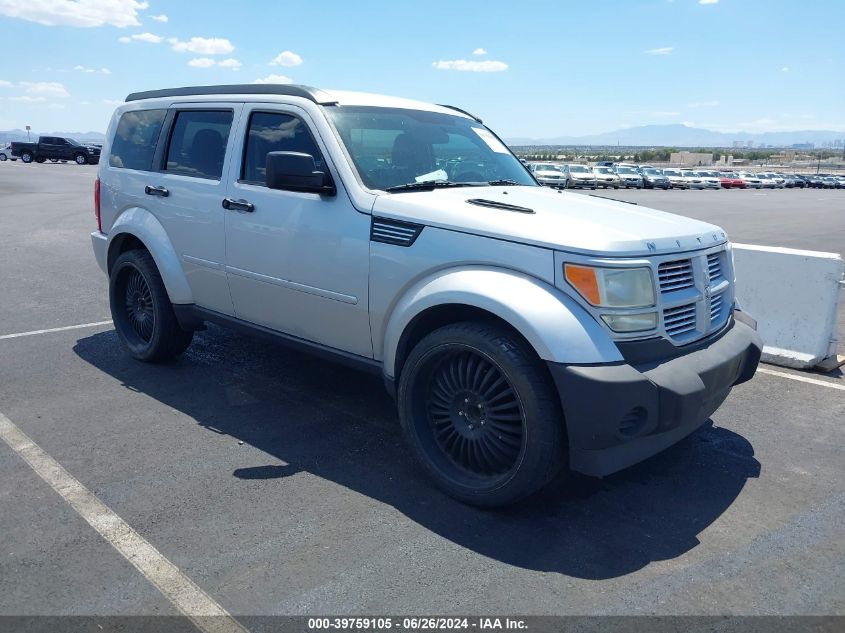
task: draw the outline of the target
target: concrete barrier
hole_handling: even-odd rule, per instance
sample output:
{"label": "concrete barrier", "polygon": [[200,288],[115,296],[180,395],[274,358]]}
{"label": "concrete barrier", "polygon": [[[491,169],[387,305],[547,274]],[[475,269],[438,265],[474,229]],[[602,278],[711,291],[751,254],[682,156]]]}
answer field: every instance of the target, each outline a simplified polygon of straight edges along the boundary
{"label": "concrete barrier", "polygon": [[845,263],[839,254],[740,244],[733,244],[733,252],[737,282],[736,296],[742,308],[757,320],[759,332],[764,343],[763,361],[779,365],[797,368],[811,368],[836,355],[838,319],[838,308],[845,270]]}

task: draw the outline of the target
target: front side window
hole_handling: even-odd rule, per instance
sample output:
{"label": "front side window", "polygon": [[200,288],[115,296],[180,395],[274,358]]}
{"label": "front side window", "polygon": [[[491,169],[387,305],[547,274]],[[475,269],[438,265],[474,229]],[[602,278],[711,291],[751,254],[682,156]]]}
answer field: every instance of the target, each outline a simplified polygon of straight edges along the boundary
{"label": "front side window", "polygon": [[313,156],[318,171],[323,168],[322,155],[305,123],[297,117],[281,113],[256,112],[251,115],[245,146],[244,159],[241,174],[242,181],[254,184],[266,184],[266,160],[268,152],[283,151],[305,153]]}
{"label": "front side window", "polygon": [[213,179],[221,179],[227,143],[233,117],[232,111],[181,111],[176,116],[167,152],[166,171],[182,175]]}
{"label": "front side window", "polygon": [[150,170],[159,135],[166,113],[165,109],[155,109],[126,112],[120,117],[111,147],[108,164],[112,167],[142,170]]}
{"label": "front side window", "polygon": [[382,190],[407,184],[431,182],[442,182],[466,184],[483,184],[494,181],[510,181],[522,185],[537,186],[526,169],[502,142],[485,127],[476,121],[461,116],[420,110],[363,106],[328,106],[325,110],[362,181],[369,188]]}

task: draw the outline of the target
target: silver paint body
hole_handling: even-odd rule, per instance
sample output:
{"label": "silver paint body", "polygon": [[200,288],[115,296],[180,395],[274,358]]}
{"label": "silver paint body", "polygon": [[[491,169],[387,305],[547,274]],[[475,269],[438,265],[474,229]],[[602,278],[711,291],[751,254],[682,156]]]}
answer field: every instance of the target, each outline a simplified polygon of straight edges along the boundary
{"label": "silver paint body", "polygon": [[[397,376],[396,351],[405,328],[425,310],[451,304],[473,306],[500,316],[518,330],[545,361],[581,364],[611,363],[623,360],[614,341],[621,339],[600,322],[595,311],[562,279],[563,262],[597,262],[615,266],[645,265],[655,270],[659,261],[728,246],[726,237],[719,227],[644,207],[534,186],[461,188],[398,193],[370,190],[362,184],[324,111],[324,107],[304,98],[276,95],[223,95],[216,97],[172,97],[130,102],[119,107],[112,118],[100,163],[102,231],[91,234],[97,262],[108,273],[108,252],[116,237],[127,233],[140,239],[151,252],[173,304],[192,304],[381,363],[387,377]],[[110,146],[120,115],[129,110],[207,106],[231,108],[235,112],[220,181],[163,173],[114,168],[109,165]],[[249,112],[256,109],[294,113],[308,125],[322,152],[337,187],[336,197],[277,190],[238,181]],[[369,241],[372,216],[422,224],[424,228],[412,247],[405,247]],[[414,101],[355,93],[331,92],[341,104],[410,108],[465,116],[450,109]],[[467,198],[481,198],[533,209],[531,215],[469,204]],[[253,213],[225,210],[220,203],[226,197],[249,200],[256,207]],[[168,187],[168,198],[144,195],[145,185]]]}

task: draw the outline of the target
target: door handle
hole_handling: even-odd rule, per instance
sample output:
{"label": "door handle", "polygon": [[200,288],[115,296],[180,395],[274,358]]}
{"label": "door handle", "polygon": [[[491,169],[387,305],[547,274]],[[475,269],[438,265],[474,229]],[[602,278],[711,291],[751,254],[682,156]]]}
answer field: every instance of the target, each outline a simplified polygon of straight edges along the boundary
{"label": "door handle", "polygon": [[253,204],[243,199],[237,200],[230,198],[225,198],[222,202],[223,209],[248,212],[253,212],[255,208]]}
{"label": "door handle", "polygon": [[144,187],[145,194],[150,195],[165,197],[169,196],[169,190],[162,186],[150,186],[148,185]]}

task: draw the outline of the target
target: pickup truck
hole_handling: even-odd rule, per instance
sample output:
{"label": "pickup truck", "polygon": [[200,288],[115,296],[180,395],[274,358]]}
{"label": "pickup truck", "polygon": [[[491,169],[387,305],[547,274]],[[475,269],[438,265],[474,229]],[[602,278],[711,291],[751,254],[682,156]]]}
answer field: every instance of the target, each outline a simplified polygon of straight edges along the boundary
{"label": "pickup truck", "polygon": [[25,163],[37,162],[41,163],[47,160],[72,160],[80,165],[91,164],[98,164],[100,156],[100,146],[88,144],[82,144],[72,139],[52,136],[41,136],[37,143],[23,142],[12,142],[11,147],[11,153],[13,157],[18,157]]}

